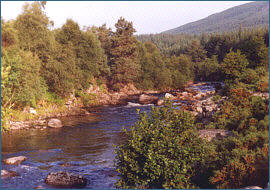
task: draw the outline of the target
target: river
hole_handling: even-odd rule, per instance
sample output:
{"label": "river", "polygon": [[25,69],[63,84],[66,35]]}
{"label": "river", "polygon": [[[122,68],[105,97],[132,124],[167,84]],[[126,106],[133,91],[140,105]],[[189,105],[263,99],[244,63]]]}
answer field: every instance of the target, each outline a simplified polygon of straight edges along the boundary
{"label": "river", "polygon": [[[38,186],[46,188],[53,188],[43,183],[49,172],[64,171],[84,175],[88,180],[87,189],[105,189],[114,188],[114,184],[118,177],[114,170],[114,146],[124,141],[125,137],[121,130],[123,126],[129,126],[135,123],[138,118],[137,109],[150,112],[152,105],[142,105],[130,102],[129,101],[128,105],[119,107],[105,107],[93,110],[93,116],[73,117],[60,118],[65,126],[58,129],[46,128],[42,130],[40,129],[19,130],[2,134],[1,139],[1,150],[2,160],[6,158],[17,156],[25,156],[29,158],[20,165],[8,165],[2,164],[2,169],[11,170],[17,172],[20,176],[9,178],[1,179],[1,188],[20,189],[32,189]],[[214,90],[212,86],[195,86],[195,90],[200,91]]]}
{"label": "river", "polygon": [[143,111],[147,111],[151,110],[151,105],[144,106],[134,103],[129,102],[127,106],[115,107],[107,107],[98,109],[92,112],[95,115],[79,117],[71,117],[61,118],[65,127],[57,129],[47,128],[42,130],[38,129],[34,129],[13,131],[9,133],[2,134],[1,139],[2,159],[22,155],[27,157],[28,159],[18,166],[2,164],[2,169],[11,170],[17,172],[20,176],[1,180],[1,187],[4,188],[30,189],[40,186],[47,188],[52,188],[43,182],[49,172],[66,171],[83,175],[90,181],[85,188],[113,188],[118,175],[114,172],[114,145],[117,145],[125,139],[121,130],[123,126],[131,126],[137,119],[137,109]]}

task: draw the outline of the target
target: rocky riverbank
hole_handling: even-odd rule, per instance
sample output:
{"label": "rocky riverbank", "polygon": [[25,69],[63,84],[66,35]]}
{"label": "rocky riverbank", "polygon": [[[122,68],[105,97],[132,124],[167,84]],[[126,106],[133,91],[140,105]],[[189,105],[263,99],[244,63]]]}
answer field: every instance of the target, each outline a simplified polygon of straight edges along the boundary
{"label": "rocky riverbank", "polygon": [[[127,102],[135,100],[135,101],[139,98],[140,94],[144,93],[148,94],[153,93],[151,94],[160,93],[157,91],[147,91],[141,92],[143,91],[138,90],[132,85],[128,85],[126,86],[118,92],[109,92],[107,88],[102,88],[96,85],[91,85],[89,89],[83,93],[84,95],[88,95],[92,97],[92,99],[88,100],[87,99],[87,103],[83,102],[84,100],[80,97],[76,97],[75,95],[71,95],[69,99],[67,99],[63,106],[60,108],[55,104],[49,106],[50,112],[45,109],[45,113],[39,114],[35,109],[31,108],[25,108],[22,112],[29,115],[33,115],[35,119],[23,120],[25,121],[11,120],[7,121],[6,124],[9,130],[31,129],[32,128],[43,129],[47,127],[50,120],[56,118],[71,116],[79,116],[92,115],[91,110],[96,107],[107,106],[112,106],[123,105],[127,104]],[[44,106],[46,103],[42,103],[38,106]]]}
{"label": "rocky riverbank", "polygon": [[[118,92],[108,92],[108,89],[101,88],[97,85],[93,85],[84,93],[88,95],[93,95],[94,99],[90,101],[89,105],[84,105],[81,99],[73,95],[65,102],[64,109],[59,111],[56,105],[52,105],[55,112],[41,115],[36,119],[24,121],[8,121],[7,124],[10,130],[27,129],[35,128],[42,129],[46,128],[51,119],[64,117],[67,116],[76,116],[91,115],[91,109],[97,107],[104,106],[108,106],[125,105],[131,101],[137,102],[141,104],[154,104],[160,106],[164,103],[163,98],[181,102],[183,105],[183,109],[190,111],[195,115],[207,115],[203,113],[209,113],[217,107],[216,105],[212,105],[212,101],[208,98],[214,94],[215,94],[215,89],[209,90],[203,92],[193,87],[204,86],[208,83],[199,83],[195,84],[191,83],[188,83],[185,89],[181,91],[173,91],[169,93],[166,93],[164,97],[157,97],[162,92],[158,91],[142,91],[138,90],[132,85],[128,85],[126,86]],[[33,108],[24,111],[29,112],[29,114],[37,114]],[[208,88],[212,85],[209,83]]]}

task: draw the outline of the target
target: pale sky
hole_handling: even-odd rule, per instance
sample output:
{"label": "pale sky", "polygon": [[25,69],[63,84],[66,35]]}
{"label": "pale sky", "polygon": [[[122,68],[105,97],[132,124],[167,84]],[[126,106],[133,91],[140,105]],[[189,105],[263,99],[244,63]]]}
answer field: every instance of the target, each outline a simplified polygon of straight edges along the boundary
{"label": "pale sky", "polygon": [[[175,28],[184,24],[204,18],[212,14],[220,12],[232,7],[250,2],[252,1],[156,1],[158,2],[150,1],[139,1],[135,2],[127,1],[75,1],[47,1],[47,3],[45,11],[47,15],[55,24],[55,28],[61,27],[66,21],[66,19],[70,18],[77,22],[81,26],[100,26],[105,23],[114,30],[114,25],[121,16],[127,20],[133,22],[133,26],[137,30],[137,34],[159,33],[171,29]],[[22,11],[22,6],[26,1],[1,1],[1,15],[4,20],[15,19]]]}

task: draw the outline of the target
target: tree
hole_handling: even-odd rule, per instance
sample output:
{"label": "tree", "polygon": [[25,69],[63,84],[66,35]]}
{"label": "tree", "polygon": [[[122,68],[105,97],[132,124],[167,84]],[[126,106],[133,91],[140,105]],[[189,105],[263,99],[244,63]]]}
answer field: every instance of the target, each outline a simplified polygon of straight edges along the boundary
{"label": "tree", "polygon": [[109,56],[110,46],[111,41],[111,37],[113,33],[111,29],[112,28],[107,28],[106,24],[101,25],[103,26],[97,27],[93,26],[89,28],[86,29],[89,31],[90,31],[98,36],[98,38],[101,44],[101,46],[104,50],[106,55]]}
{"label": "tree", "polygon": [[68,19],[61,29],[55,32],[56,39],[60,44],[65,45],[71,44],[70,47],[74,53],[76,61],[76,66],[77,72],[76,78],[78,82],[76,86],[79,89],[86,89],[90,84],[93,78],[96,77],[109,75],[109,68],[107,64],[107,59],[104,53],[104,51],[101,47],[100,41],[98,40],[96,35],[89,31],[84,32],[80,30],[80,28],[78,24],[72,20]]}
{"label": "tree", "polygon": [[193,41],[190,46],[187,47],[186,52],[187,55],[191,56],[192,60],[192,62],[197,63],[202,62],[206,57],[206,52],[203,48],[199,43],[198,41]]}
{"label": "tree", "polygon": [[162,90],[170,88],[172,83],[170,70],[167,66],[166,68],[165,62],[160,51],[158,49],[154,44],[150,42],[145,42],[147,43],[141,44],[138,48],[138,57],[139,63],[141,67],[141,71],[140,80],[138,81],[138,85],[140,88],[147,89],[158,89]]}
{"label": "tree", "polygon": [[18,32],[18,39],[21,50],[30,51],[38,55],[41,60],[45,64],[49,58],[50,52],[53,45],[54,41],[53,35],[49,32],[49,27],[53,25],[53,22],[49,20],[44,11],[43,11],[46,3],[42,2],[34,2],[30,4],[26,3],[23,7],[23,13],[18,16],[15,22],[15,27]]}
{"label": "tree", "polygon": [[240,50],[238,50],[235,52],[234,52],[231,50],[225,57],[221,65],[221,69],[224,73],[228,79],[235,79],[239,77],[240,77],[241,73],[245,70],[249,63],[245,55],[241,54]]}
{"label": "tree", "polygon": [[17,45],[18,41],[16,33],[16,29],[15,31],[13,24],[14,26],[14,22],[13,21],[5,22],[1,17],[1,46],[4,48],[6,48],[13,45]]}
{"label": "tree", "polygon": [[43,76],[46,81],[49,90],[60,96],[64,97],[68,95],[74,90],[76,83],[76,78],[78,74],[76,69],[74,52],[72,50],[72,45],[70,44],[62,45],[58,43],[56,43],[55,49],[51,55],[50,58],[45,66],[45,71],[43,72]]}
{"label": "tree", "polygon": [[113,33],[111,40],[110,57],[110,63],[112,74],[112,80],[113,84],[124,84],[131,83],[138,77],[140,68],[138,62],[137,64],[136,47],[136,40],[133,34],[136,30],[133,27],[133,26],[132,22],[127,22],[124,18],[120,17],[120,18],[116,24],[115,23],[116,30],[117,31]]}

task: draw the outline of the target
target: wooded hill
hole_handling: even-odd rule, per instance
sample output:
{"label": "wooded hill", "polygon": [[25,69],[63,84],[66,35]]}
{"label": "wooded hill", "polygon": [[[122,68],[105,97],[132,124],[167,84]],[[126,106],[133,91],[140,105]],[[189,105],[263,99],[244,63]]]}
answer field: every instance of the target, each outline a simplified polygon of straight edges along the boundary
{"label": "wooded hill", "polygon": [[179,27],[163,32],[169,34],[179,34],[183,33],[194,34],[211,33],[220,32],[218,33],[238,30],[241,24],[241,28],[264,27],[268,28],[269,22],[269,4],[266,0],[261,2],[253,2],[234,7],[226,10],[222,12],[211,15],[203,19],[183,25]]}

